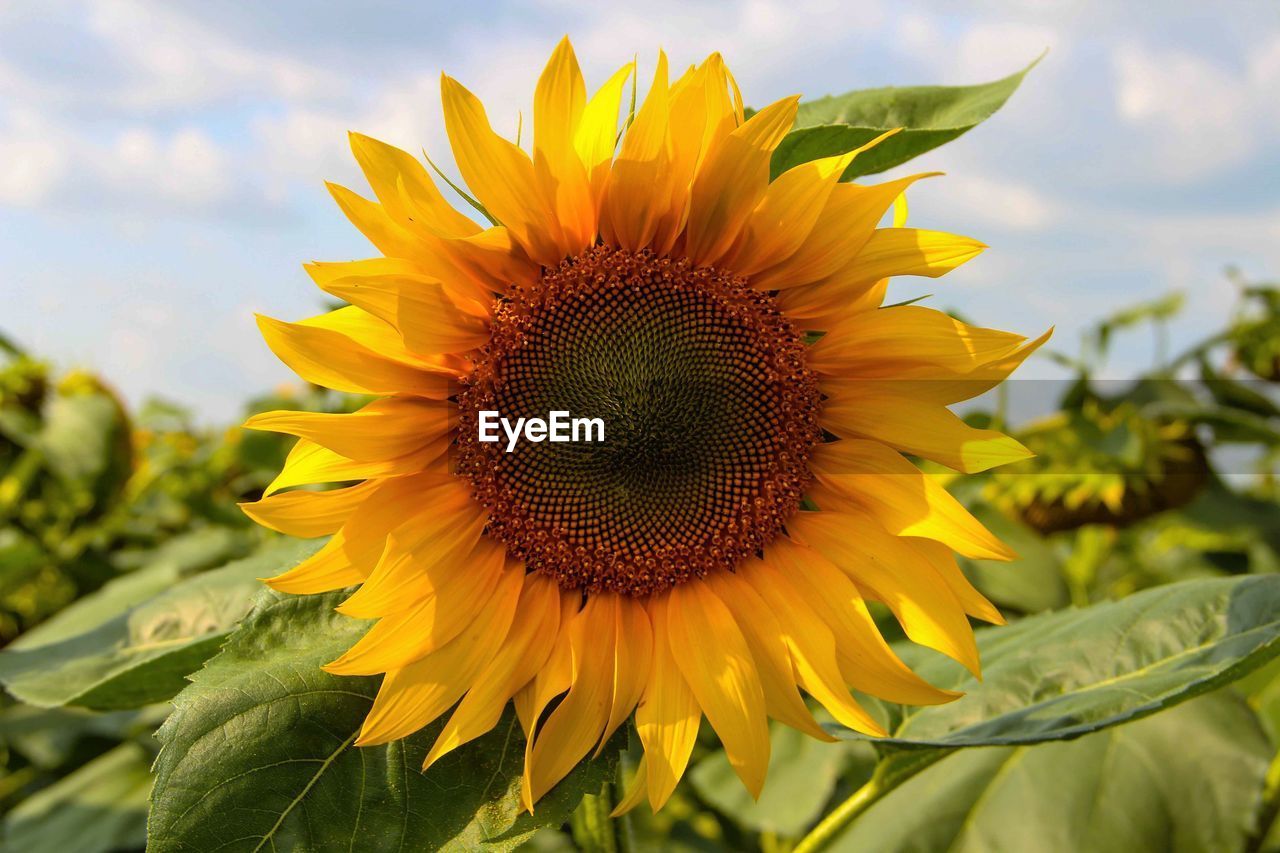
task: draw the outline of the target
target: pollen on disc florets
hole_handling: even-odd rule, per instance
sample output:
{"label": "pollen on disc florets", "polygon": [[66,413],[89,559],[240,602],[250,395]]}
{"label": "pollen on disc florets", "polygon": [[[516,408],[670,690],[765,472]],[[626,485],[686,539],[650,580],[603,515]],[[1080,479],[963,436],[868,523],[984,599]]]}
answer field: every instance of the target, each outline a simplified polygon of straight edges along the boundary
{"label": "pollen on disc florets", "polygon": [[[767,294],[751,290],[744,279],[679,260],[598,246],[545,271],[537,283],[516,287],[497,305],[491,338],[459,396],[458,473],[472,482],[477,499],[491,512],[487,530],[533,570],[547,573],[564,588],[646,595],[717,570],[731,570],[746,556],[757,553],[780,531],[809,484],[808,456],[819,437],[817,379],[807,367],[803,342]],[[597,443],[518,442],[510,453],[502,443],[478,442],[478,412],[492,409],[511,422],[559,410],[605,421],[605,441]]]}

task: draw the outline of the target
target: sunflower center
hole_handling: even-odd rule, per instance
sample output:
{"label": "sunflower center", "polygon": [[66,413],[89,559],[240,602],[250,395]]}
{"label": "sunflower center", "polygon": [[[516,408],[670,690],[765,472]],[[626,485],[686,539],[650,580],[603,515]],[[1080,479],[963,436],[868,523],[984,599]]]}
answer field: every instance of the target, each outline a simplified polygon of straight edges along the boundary
{"label": "sunflower center", "polygon": [[[563,587],[646,595],[716,570],[731,569],[745,556],[760,551],[797,507],[809,479],[806,459],[818,438],[816,381],[806,366],[803,343],[767,295],[750,290],[743,279],[651,254],[597,247],[546,271],[536,285],[515,289],[498,307],[491,340],[459,398],[459,474],[468,478],[491,515],[488,529],[533,570],[550,574]],[[508,453],[506,442],[478,442],[479,411],[495,410],[512,424],[519,418],[545,418],[555,410],[604,421],[603,442],[516,442]]]}

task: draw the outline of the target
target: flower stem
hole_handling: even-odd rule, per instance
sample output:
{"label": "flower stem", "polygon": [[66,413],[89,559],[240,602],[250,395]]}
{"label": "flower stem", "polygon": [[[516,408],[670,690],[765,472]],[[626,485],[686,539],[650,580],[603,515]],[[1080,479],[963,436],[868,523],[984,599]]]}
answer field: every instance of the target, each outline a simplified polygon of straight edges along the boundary
{"label": "flower stem", "polygon": [[953,749],[936,749],[920,752],[908,761],[883,759],[879,762],[871,779],[825,817],[797,844],[791,853],[817,853],[825,848],[850,824],[871,806],[904,782],[951,753]]}
{"label": "flower stem", "polygon": [[610,816],[613,806],[611,794],[612,785],[607,783],[599,795],[585,795],[569,820],[573,838],[579,848],[587,853],[618,853],[618,843]]}

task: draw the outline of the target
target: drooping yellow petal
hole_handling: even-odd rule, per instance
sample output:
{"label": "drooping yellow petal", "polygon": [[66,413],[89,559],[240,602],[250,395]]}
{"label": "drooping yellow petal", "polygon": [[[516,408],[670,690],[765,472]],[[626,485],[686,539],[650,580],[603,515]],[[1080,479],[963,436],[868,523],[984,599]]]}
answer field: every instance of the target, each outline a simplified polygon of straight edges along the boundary
{"label": "drooping yellow petal", "polygon": [[765,561],[753,560],[740,568],[745,583],[756,585],[773,605],[785,641],[790,651],[798,681],[841,724],[852,729],[877,736],[885,734],[884,729],[851,695],[840,667],[834,635],[824,624],[820,615],[808,609],[801,595],[782,573],[768,564],[766,555]]}
{"label": "drooping yellow petal", "polygon": [[677,663],[669,641],[665,598],[657,595],[649,602],[655,640],[651,667],[648,671],[644,694],[636,711],[636,731],[643,745],[647,770],[647,791],[651,807],[656,811],[667,801],[685,771],[696,739],[702,712]]}
{"label": "drooping yellow petal", "polygon": [[690,208],[686,236],[686,251],[689,258],[697,265],[714,265],[730,248],[768,188],[769,161],[773,151],[794,123],[799,95],[779,101],[761,110],[732,132],[706,157],[706,161],[698,171],[690,192]]}
{"label": "drooping yellow petal", "polygon": [[810,459],[810,468],[829,491],[813,497],[821,508],[837,510],[854,506],[865,510],[892,534],[933,539],[967,556],[977,559],[1011,560],[1015,553],[994,536],[931,476],[927,475],[895,451],[878,442],[847,439],[815,446]]}
{"label": "drooping yellow petal", "polygon": [[554,581],[539,573],[526,576],[510,632],[498,651],[463,699],[440,733],[424,762],[423,769],[427,769],[442,756],[489,731],[497,724],[508,701],[524,686],[530,682],[548,659],[558,632],[562,608],[561,593]]}
{"label": "drooping yellow petal", "polygon": [[321,491],[295,491],[266,497],[254,502],[243,502],[238,505],[243,512],[259,524],[287,535],[305,538],[313,538],[333,534],[342,526],[359,505],[378,488],[380,481],[371,480],[351,487]]}
{"label": "drooping yellow petal", "polygon": [[[534,727],[551,701],[569,689],[573,682],[574,666],[571,632],[571,627],[581,609],[583,597],[574,591],[564,591],[561,597],[561,616],[551,651],[546,663],[537,673],[532,683],[525,686],[515,696],[513,702],[527,742],[532,739]],[[523,791],[528,791],[528,768],[526,764]]]}
{"label": "drooping yellow petal", "polygon": [[793,660],[785,635],[772,607],[763,599],[749,580],[753,575],[746,566],[732,573],[715,571],[704,579],[730,610],[743,633],[759,673],[769,716],[820,740],[835,740],[822,729],[806,706],[797,688],[797,677]]}
{"label": "drooping yellow petal", "polygon": [[585,107],[585,86],[579,65],[569,40],[565,36],[558,45],[538,81],[534,99],[534,170],[548,204],[555,210],[563,235],[560,251],[565,255],[574,255],[594,242],[596,235],[595,211],[587,172],[574,147],[574,141]]}
{"label": "drooping yellow petal", "polygon": [[[449,204],[423,166],[415,157],[400,149],[362,134],[351,132],[349,138],[351,149],[360,167],[379,201],[390,217],[408,231],[421,226],[440,236],[463,237],[472,235],[481,230],[480,226]],[[411,210],[402,203],[399,185],[403,185],[414,206]]]}
{"label": "drooping yellow petal", "polygon": [[454,79],[442,74],[441,87],[445,124],[459,170],[467,184],[492,215],[508,229],[534,260],[546,265],[557,265],[564,255],[560,248],[564,241],[553,209],[546,203],[534,171],[533,163],[524,151],[492,130],[483,106],[475,96]]}
{"label": "drooping yellow petal", "polygon": [[292,411],[273,411],[254,415],[244,424],[245,428],[289,434],[307,439],[348,459],[358,461],[375,461],[396,459],[423,449],[445,437],[456,419],[452,405],[446,402],[406,397],[378,399],[351,414]]}
{"label": "drooping yellow petal", "polygon": [[482,346],[489,338],[488,320],[462,307],[450,297],[441,283],[424,276],[402,275],[364,276],[331,280],[323,287],[326,291],[363,309],[386,322],[398,330],[407,348],[421,354],[462,352]]}
{"label": "drooping yellow petal", "polygon": [[858,586],[888,606],[913,641],[948,655],[977,675],[980,669],[975,641],[964,611],[949,587],[927,562],[920,559],[896,537],[884,532],[873,519],[858,511],[836,512],[799,512],[788,526],[791,534],[826,557],[849,576]]}
{"label": "drooping yellow petal", "polygon": [[705,584],[694,581],[675,586],[668,595],[668,641],[679,668],[702,710],[719,736],[731,765],[753,797],[760,796],[768,766],[770,747],[763,691],[757,669],[745,639],[731,612]]}
{"label": "drooping yellow petal", "polygon": [[466,570],[474,562],[497,558],[495,552],[501,550],[494,541],[480,536],[488,514],[470,498],[469,490],[462,481],[451,475],[444,475],[436,485],[424,490],[416,499],[421,510],[408,518],[389,534],[383,553],[364,584],[337,608],[339,612],[358,618],[377,618],[401,611],[430,595],[443,580]]}
{"label": "drooping yellow petal", "polygon": [[942,543],[927,539],[914,537],[902,537],[901,542],[914,551],[933,568],[951,590],[967,614],[992,624],[1003,625],[1006,621],[995,606],[980,593],[964,575],[950,549]]}
{"label": "drooping yellow petal", "polygon": [[653,81],[645,100],[624,136],[620,150],[612,165],[602,206],[600,230],[605,240],[629,251],[638,251],[648,247],[656,234],[662,218],[669,210],[672,186],[667,67],[666,53],[660,53]]}
{"label": "drooping yellow petal", "polygon": [[763,290],[785,290],[821,281],[853,266],[855,260],[871,238],[878,223],[895,198],[914,182],[935,173],[922,173],[876,185],[839,184],[833,188],[802,245],[786,259],[752,276],[752,287]]}
{"label": "drooping yellow petal", "polygon": [[572,683],[564,697],[526,744],[525,773],[522,795],[528,809],[569,772],[598,743],[609,719],[613,680],[616,607],[600,596],[590,596],[570,626],[570,643],[572,654]]}
{"label": "drooping yellow petal", "polygon": [[896,383],[877,380],[850,380],[823,383],[821,387],[830,396],[821,409],[821,424],[841,438],[867,438],[876,440],[902,451],[935,461],[959,471],[973,473],[1027,458],[1034,455],[1015,439],[994,430],[973,428],[943,406],[891,387]]}
{"label": "drooping yellow petal", "polygon": [[848,315],[810,348],[809,363],[814,370],[836,377],[877,378],[900,381],[909,389],[912,383],[904,381],[960,378],[985,364],[1005,358],[1018,350],[1027,339],[1019,334],[967,325],[941,311],[910,305]]}
{"label": "drooping yellow petal", "polygon": [[642,604],[631,598],[604,592],[605,597],[613,598],[616,611],[614,619],[615,629],[613,680],[608,721],[601,736],[597,754],[612,734],[631,714],[645,689],[651,664],[654,642],[649,616]]}
{"label": "drooping yellow petal", "polygon": [[495,553],[487,553],[470,562],[463,571],[446,572],[444,577],[435,579],[427,596],[404,609],[380,618],[359,641],[339,657],[321,668],[335,675],[373,675],[404,667],[434,652],[460,634],[489,600],[506,594],[499,584],[516,584],[520,582],[518,573],[503,571],[505,560],[499,550]]}
{"label": "drooping yellow petal", "polygon": [[[855,689],[890,701],[916,705],[935,705],[953,700],[961,694],[933,687],[903,663],[885,641],[869,612],[857,585],[839,568],[817,551],[781,537],[771,545],[758,576],[780,588],[777,600],[779,622],[797,625],[796,634],[802,634],[805,627],[816,615],[833,634],[844,681]],[[793,519],[818,513],[800,513]]]}
{"label": "drooping yellow petal", "polygon": [[499,583],[500,594],[489,600],[478,616],[457,636],[443,647],[409,666],[387,673],[373,705],[356,741],[357,746],[377,745],[407,736],[429,724],[456,703],[461,696],[474,685],[476,679],[496,654],[511,626],[524,576],[523,567],[515,566],[505,570],[515,577],[515,583]]}
{"label": "drooping yellow petal", "polygon": [[363,581],[373,569],[383,549],[388,532],[402,519],[392,511],[403,507],[406,501],[422,487],[429,475],[416,475],[380,481],[369,496],[356,507],[343,525],[320,551],[296,567],[264,581],[271,587],[285,593],[308,594],[341,589]]}
{"label": "drooping yellow petal", "polygon": [[328,190],[346,217],[373,245],[376,249],[388,257],[408,259],[418,259],[424,250],[420,238],[388,213],[384,207],[361,196],[348,188],[332,183],[325,183]]}
{"label": "drooping yellow petal", "polygon": [[298,323],[289,323],[258,315],[258,326],[269,347],[287,365],[303,379],[314,384],[345,392],[384,395],[400,393],[443,399],[453,393],[450,376],[446,373],[433,371],[390,359],[336,331]]}

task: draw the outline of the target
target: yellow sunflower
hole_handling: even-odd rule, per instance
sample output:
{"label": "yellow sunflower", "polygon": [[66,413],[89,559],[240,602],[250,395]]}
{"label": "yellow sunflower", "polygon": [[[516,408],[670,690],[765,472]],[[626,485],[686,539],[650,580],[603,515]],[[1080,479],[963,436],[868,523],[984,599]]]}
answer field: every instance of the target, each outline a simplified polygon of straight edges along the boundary
{"label": "yellow sunflower", "polygon": [[[937,704],[956,697],[919,679],[889,648],[868,611],[868,600],[885,603],[911,639],[979,670],[969,616],[1000,623],[1000,613],[965,580],[952,555],[1008,560],[1012,553],[902,453],[972,472],[1027,456],[1023,446],[1000,433],[970,428],[945,407],[998,384],[1038,345],[1018,335],[969,326],[923,306],[880,307],[890,275],[938,276],[981,252],[981,243],[949,234],[876,224],[918,175],[867,187],[839,182],[857,151],[796,166],[770,182],[770,155],[794,123],[798,97],[785,98],[746,118],[739,89],[718,54],[669,82],[665,55],[642,104],[619,135],[620,104],[634,65],[622,67],[589,99],[569,40],[559,44],[536,86],[532,155],[494,131],[478,98],[449,76],[442,77],[444,119],[459,171],[492,226],[484,228],[449,204],[421,163],[402,150],[354,133],[351,147],[378,201],[330,186],[342,211],[382,254],[374,259],[306,265],[319,287],[350,305],[294,324],[261,317],[260,328],[273,351],[307,382],[378,398],[354,414],[266,413],[247,425],[300,437],[265,498],[244,508],[258,522],[289,535],[331,538],[314,557],[268,582],[279,591],[309,594],[358,586],[339,611],[377,624],[327,671],[345,675],[386,674],[357,744],[379,744],[405,737],[451,711],[425,765],[491,729],[512,700],[527,735],[523,797],[528,808],[632,716],[644,749],[643,773],[627,801],[662,807],[685,770],[704,714],[746,787],[758,796],[769,760],[769,717],[827,741],[801,690],[848,728],[876,736],[884,732],[850,689],[898,703]],[[604,442],[479,442],[479,411],[534,419],[557,409],[604,421]],[[329,492],[283,489],[319,483],[355,483]]]}

